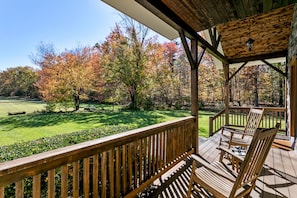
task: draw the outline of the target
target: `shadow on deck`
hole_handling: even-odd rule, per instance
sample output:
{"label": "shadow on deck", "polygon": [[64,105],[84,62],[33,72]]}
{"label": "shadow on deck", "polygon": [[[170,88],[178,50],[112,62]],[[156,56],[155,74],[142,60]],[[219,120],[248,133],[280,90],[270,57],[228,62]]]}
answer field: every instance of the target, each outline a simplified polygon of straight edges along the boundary
{"label": "shadow on deck", "polygon": [[[297,155],[292,151],[283,147],[279,147],[279,141],[270,151],[270,152],[265,162],[262,172],[257,181],[256,187],[252,192],[250,197],[272,198],[270,197],[279,198],[292,198],[297,196]],[[198,156],[193,155],[178,164],[159,179],[155,181],[151,186],[142,193],[140,197],[162,197],[166,198],[170,197],[179,198],[186,194],[191,172],[191,166],[193,159]],[[200,156],[209,162],[215,161],[219,159],[219,151],[215,148],[218,144],[218,136],[214,135],[205,142],[200,145],[199,149]],[[201,193],[196,197],[212,197],[201,189]]]}

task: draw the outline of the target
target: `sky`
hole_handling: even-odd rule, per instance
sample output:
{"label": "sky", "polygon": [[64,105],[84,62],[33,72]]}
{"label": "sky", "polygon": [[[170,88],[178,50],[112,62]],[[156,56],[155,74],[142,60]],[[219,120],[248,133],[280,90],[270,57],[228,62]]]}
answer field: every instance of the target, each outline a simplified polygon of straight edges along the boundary
{"label": "sky", "polygon": [[[30,55],[37,53],[37,47],[41,42],[46,43],[52,43],[57,51],[62,51],[66,49],[70,50],[80,46],[92,46],[98,42],[103,42],[117,22],[121,21],[119,12],[103,2],[99,0],[0,0],[0,71],[4,71],[8,68],[20,66],[28,66],[37,67],[30,59]],[[151,31],[152,36],[158,33]],[[158,38],[163,38],[159,34]]]}

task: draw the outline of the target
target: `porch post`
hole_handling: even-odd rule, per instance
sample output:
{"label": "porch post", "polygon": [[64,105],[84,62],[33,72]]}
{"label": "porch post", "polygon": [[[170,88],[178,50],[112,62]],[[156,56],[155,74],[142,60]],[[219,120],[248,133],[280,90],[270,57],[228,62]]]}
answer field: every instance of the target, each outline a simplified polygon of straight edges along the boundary
{"label": "porch post", "polygon": [[197,62],[198,58],[198,44],[197,40],[191,40],[191,56],[193,60],[194,64],[195,65],[191,65],[191,112],[192,116],[195,116],[195,122],[194,127],[192,132],[193,142],[193,146],[197,155],[199,152],[199,146],[198,139],[199,135],[198,118],[198,66]]}
{"label": "porch post", "polygon": [[225,81],[225,85],[224,90],[225,88],[224,92],[225,96],[224,100],[225,98],[225,125],[228,125],[229,123],[229,106],[230,96],[230,92],[229,75],[229,64],[224,64],[223,66]]}
{"label": "porch post", "polygon": [[289,125],[290,135],[292,144],[292,148],[296,146],[297,126],[297,103],[296,104],[297,96],[297,60],[296,56],[293,56],[290,62],[290,86],[290,114]]}
{"label": "porch post", "polygon": [[294,13],[292,18],[291,27],[292,27],[291,32],[290,39],[289,37],[288,55],[287,59],[289,64],[288,73],[288,105],[289,110],[288,111],[287,110],[289,119],[288,118],[289,123],[288,124],[291,140],[291,145],[295,150],[296,154],[297,152],[297,102],[296,104],[297,96],[297,2],[294,7]]}

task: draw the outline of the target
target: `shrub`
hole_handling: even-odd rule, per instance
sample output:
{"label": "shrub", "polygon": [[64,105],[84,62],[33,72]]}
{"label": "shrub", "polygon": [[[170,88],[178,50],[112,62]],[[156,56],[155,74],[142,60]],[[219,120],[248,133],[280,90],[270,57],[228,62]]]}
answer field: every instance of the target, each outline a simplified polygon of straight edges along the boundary
{"label": "shrub", "polygon": [[8,161],[36,154],[63,147],[83,142],[90,140],[96,139],[110,135],[126,131],[132,129],[132,126],[128,127],[129,126],[118,126],[112,125],[114,126],[103,126],[103,127],[86,130],[65,134],[55,136],[51,137],[41,138],[36,140],[25,142],[4,146],[0,146],[0,150],[2,151],[0,155],[0,162]]}

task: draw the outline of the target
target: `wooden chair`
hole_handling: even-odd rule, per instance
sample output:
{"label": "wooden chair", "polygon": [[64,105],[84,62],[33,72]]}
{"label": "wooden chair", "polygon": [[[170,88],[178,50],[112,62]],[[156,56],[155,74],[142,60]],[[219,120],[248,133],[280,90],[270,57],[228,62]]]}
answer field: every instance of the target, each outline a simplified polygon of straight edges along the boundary
{"label": "wooden chair", "polygon": [[250,143],[252,139],[252,137],[258,128],[262,119],[264,113],[264,109],[259,109],[251,108],[249,114],[248,113],[246,124],[243,130],[238,129],[226,126],[223,126],[222,128],[220,140],[220,146],[224,142],[228,144],[228,149],[232,146],[236,146],[247,147]]}
{"label": "wooden chair", "polygon": [[[202,164],[201,168],[197,166],[197,161],[194,159],[192,170],[188,192],[187,197],[191,197],[192,192],[198,189],[204,189],[215,197],[224,197],[228,198],[239,197],[249,197],[249,195],[255,186],[256,181],[260,173],[266,158],[276,135],[278,128],[274,128],[270,129],[266,129],[262,130],[256,132],[249,147],[245,158],[238,156],[234,155],[231,151],[230,154],[235,156],[243,161],[240,169],[238,174],[229,169],[229,167],[223,163],[218,161],[210,164],[204,162],[200,160],[198,161]],[[195,182],[198,186],[198,188],[193,188]]]}

